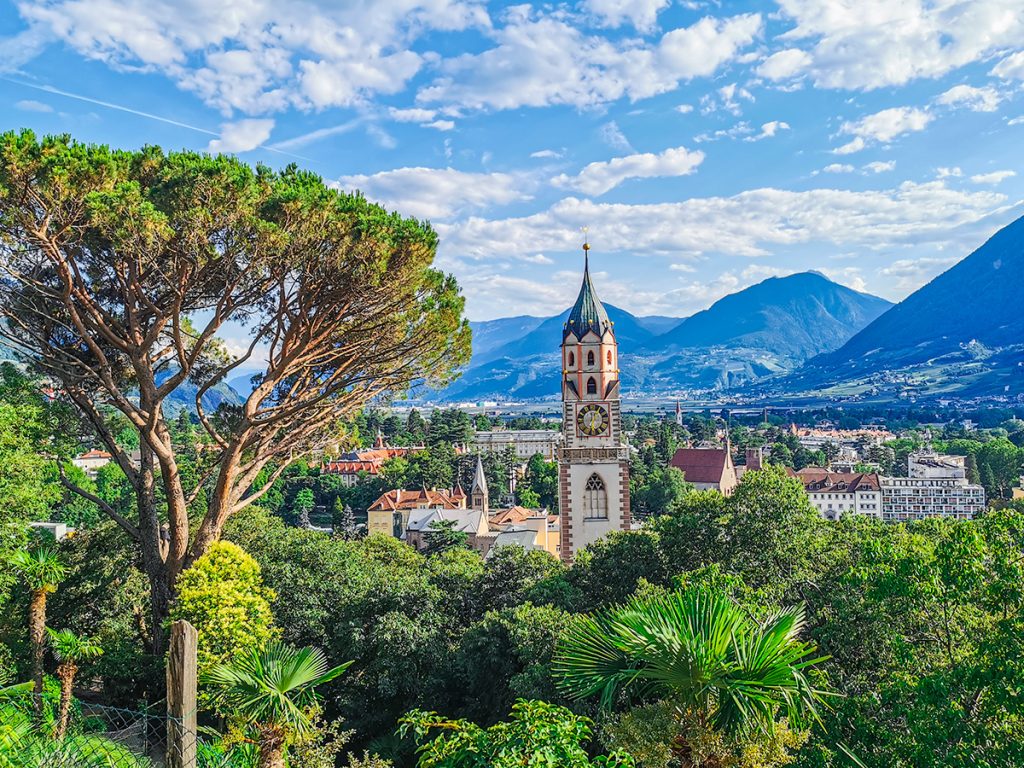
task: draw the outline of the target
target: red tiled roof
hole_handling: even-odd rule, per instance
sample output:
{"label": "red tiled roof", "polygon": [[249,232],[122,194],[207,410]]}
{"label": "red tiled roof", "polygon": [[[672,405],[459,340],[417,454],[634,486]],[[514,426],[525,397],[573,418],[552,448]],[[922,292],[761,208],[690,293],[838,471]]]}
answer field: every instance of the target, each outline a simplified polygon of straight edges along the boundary
{"label": "red tiled roof", "polygon": [[368,511],[411,509],[425,506],[452,509],[460,508],[460,501],[445,491],[431,490],[414,490],[394,489],[386,492],[369,506]]}
{"label": "red tiled roof", "polygon": [[796,476],[802,481],[806,490],[813,491],[827,490],[838,492],[854,492],[858,490],[867,490],[878,491],[880,487],[877,474],[873,473],[844,473],[830,472],[821,468],[807,467],[796,472]]}
{"label": "red tiled roof", "polygon": [[96,449],[91,449],[77,457],[79,459],[100,459],[102,458],[109,459],[113,458],[111,454],[102,450]]}
{"label": "red tiled roof", "polygon": [[344,454],[338,459],[328,461],[323,464],[321,471],[327,474],[353,474],[363,471],[373,475],[378,474],[383,463],[392,458],[399,456],[404,456],[421,449],[414,447],[397,447],[385,446],[372,449],[354,451]]}
{"label": "red tiled roof", "polygon": [[498,525],[521,522],[538,516],[538,512],[535,510],[516,505],[508,509],[499,510],[491,516],[489,522]]}
{"label": "red tiled roof", "polygon": [[729,458],[728,453],[725,449],[703,448],[678,448],[671,460],[670,465],[683,471],[687,481],[697,483],[720,483],[723,479]]}

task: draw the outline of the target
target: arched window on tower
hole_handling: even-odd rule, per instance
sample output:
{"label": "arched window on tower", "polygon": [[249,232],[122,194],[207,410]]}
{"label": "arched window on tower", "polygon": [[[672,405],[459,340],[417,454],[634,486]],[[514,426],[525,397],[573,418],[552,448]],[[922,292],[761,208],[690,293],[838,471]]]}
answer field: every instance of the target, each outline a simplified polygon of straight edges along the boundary
{"label": "arched window on tower", "polygon": [[595,363],[595,356],[593,350],[587,352],[587,365],[592,367]]}
{"label": "arched window on tower", "polygon": [[575,359],[574,354],[571,350],[568,354],[568,365],[571,369],[575,364]]}
{"label": "arched window on tower", "polygon": [[604,482],[600,476],[595,473],[588,479],[584,489],[583,502],[584,518],[591,518],[608,519],[608,511],[607,492]]}
{"label": "arched window on tower", "polygon": [[586,389],[587,394],[597,394],[597,385],[596,381],[594,377],[590,377],[587,382]]}
{"label": "arched window on tower", "polygon": [[612,352],[609,350],[607,353],[606,357],[608,365],[612,365]]}

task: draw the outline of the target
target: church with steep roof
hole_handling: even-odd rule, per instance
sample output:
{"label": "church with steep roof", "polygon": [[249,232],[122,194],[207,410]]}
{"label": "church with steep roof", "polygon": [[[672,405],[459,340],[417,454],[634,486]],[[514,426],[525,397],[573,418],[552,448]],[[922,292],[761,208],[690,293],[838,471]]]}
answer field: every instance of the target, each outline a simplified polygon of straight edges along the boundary
{"label": "church with steep roof", "polygon": [[589,271],[589,243],[583,245],[585,260],[583,279],[578,297],[564,326],[561,348],[563,421],[564,440],[558,452],[561,526],[561,558],[570,564],[578,551],[613,531],[630,529],[629,473],[628,450],[622,430],[618,354],[614,325],[597,295]]}

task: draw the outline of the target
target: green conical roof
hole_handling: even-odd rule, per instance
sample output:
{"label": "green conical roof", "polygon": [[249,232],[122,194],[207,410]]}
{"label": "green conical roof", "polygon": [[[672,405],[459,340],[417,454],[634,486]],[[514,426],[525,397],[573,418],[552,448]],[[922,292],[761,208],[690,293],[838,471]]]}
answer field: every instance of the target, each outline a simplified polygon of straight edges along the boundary
{"label": "green conical roof", "polygon": [[577,299],[563,328],[563,341],[571,332],[580,340],[588,331],[592,330],[600,337],[607,331],[613,330],[611,321],[603,305],[597,295],[590,276],[588,259],[585,255],[585,267],[582,285]]}

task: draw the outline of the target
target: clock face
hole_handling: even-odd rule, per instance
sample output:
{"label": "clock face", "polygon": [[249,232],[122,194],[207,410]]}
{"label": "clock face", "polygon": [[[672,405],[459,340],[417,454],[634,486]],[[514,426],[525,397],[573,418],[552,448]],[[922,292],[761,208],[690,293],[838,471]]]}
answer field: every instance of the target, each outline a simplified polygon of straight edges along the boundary
{"label": "clock face", "polygon": [[607,431],[609,423],[608,411],[604,406],[591,403],[583,406],[577,413],[577,427],[583,435],[594,436],[603,434]]}

